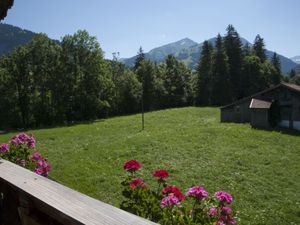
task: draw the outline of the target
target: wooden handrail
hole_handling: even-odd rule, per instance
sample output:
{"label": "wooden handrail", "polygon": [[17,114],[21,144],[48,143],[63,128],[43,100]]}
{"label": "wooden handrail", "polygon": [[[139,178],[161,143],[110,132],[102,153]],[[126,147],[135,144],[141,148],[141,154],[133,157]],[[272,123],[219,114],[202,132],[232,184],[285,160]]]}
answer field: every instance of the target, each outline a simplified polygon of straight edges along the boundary
{"label": "wooden handrail", "polygon": [[[0,158],[0,184],[4,199],[4,207],[5,205],[5,196],[13,194],[14,196],[10,202],[16,201],[17,207],[17,211],[21,221],[21,224],[73,224],[114,225],[143,225],[150,224],[154,225],[155,223],[142,218],[92,198],[60,184],[56,182],[41,176],[19,166]],[[43,217],[53,222],[39,222]],[[31,222],[36,220],[36,223]]]}

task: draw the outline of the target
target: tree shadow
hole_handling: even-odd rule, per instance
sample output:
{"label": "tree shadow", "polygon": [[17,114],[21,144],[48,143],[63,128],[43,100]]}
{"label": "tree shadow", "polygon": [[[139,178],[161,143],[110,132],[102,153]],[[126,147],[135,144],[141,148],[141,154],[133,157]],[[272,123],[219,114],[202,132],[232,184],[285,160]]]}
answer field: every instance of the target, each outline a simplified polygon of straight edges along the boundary
{"label": "tree shadow", "polygon": [[87,125],[99,122],[103,122],[107,119],[104,118],[102,119],[91,120],[85,121],[81,121],[75,122],[77,121],[72,121],[67,123],[52,125],[48,126],[44,126],[28,128],[21,128],[5,130],[0,130],[0,135],[8,134],[13,133],[33,131],[37,131],[47,129],[55,129],[60,128],[71,127],[79,125]]}

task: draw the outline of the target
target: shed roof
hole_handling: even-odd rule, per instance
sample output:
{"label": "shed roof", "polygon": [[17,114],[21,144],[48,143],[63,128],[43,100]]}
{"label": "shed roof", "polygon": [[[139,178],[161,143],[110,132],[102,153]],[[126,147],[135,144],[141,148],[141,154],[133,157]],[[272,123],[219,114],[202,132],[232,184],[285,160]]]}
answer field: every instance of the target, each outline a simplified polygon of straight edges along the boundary
{"label": "shed roof", "polygon": [[223,106],[219,108],[224,109],[228,107],[234,106],[234,105],[242,103],[256,97],[260,95],[268,92],[278,88],[281,87],[286,88],[293,91],[299,93],[300,95],[300,86],[295,84],[285,83],[281,83],[279,84],[274,86],[257,93],[254,93],[256,94],[244,98],[236,101],[224,106]]}
{"label": "shed roof", "polygon": [[258,99],[252,98],[249,108],[254,109],[269,109],[271,106],[272,102],[270,102]]}
{"label": "shed roof", "polygon": [[1,0],[0,3],[0,20],[2,20],[6,17],[8,9],[10,9],[13,5],[14,0]]}

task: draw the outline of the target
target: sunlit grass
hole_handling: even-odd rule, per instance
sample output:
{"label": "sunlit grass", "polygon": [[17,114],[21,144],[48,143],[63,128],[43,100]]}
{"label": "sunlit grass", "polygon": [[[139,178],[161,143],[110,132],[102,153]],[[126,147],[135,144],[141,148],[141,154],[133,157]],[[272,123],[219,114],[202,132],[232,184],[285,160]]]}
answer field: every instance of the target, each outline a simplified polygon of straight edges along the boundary
{"label": "sunlit grass", "polygon": [[[204,185],[211,194],[221,189],[232,193],[235,199],[234,208],[239,212],[240,224],[300,224],[300,136],[296,133],[292,134],[251,129],[248,124],[232,124],[219,122],[219,108],[200,108],[191,107],[187,108],[166,110],[145,114],[145,130],[141,132],[140,115],[118,117],[97,122],[66,127],[31,131],[38,140],[38,148],[48,155],[52,167],[51,178],[82,192],[108,203],[118,206],[122,198],[120,183],[124,174],[122,166],[126,160],[135,159],[141,162],[142,166],[141,175],[150,185],[154,184],[150,174],[154,169],[159,168],[167,169],[171,174],[169,183],[177,185],[183,190],[194,184]],[[6,142],[12,134],[0,135],[0,142]]]}

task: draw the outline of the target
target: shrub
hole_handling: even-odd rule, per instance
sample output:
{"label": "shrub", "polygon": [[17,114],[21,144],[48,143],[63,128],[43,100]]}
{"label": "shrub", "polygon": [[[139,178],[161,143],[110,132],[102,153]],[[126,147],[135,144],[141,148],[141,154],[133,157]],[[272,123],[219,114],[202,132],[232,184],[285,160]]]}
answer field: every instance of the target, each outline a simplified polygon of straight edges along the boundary
{"label": "shrub", "polygon": [[228,206],[233,202],[233,197],[228,193],[224,191],[218,191],[211,198],[203,186],[191,186],[184,196],[178,187],[169,185],[166,180],[169,176],[169,173],[165,170],[160,169],[152,172],[152,176],[157,179],[157,188],[154,190],[138,176],[138,171],[141,167],[141,164],[135,160],[129,160],[124,165],[124,169],[128,172],[127,175],[122,183],[124,200],[121,204],[121,208],[127,211],[161,224],[175,224],[181,225],[185,224],[192,225],[200,224],[209,225],[227,225],[236,223],[236,219],[233,214],[232,209]]}
{"label": "shrub", "polygon": [[36,141],[33,135],[31,134],[28,135],[24,133],[21,133],[15,136],[10,139],[9,144],[0,144],[0,157],[7,160],[17,164],[21,166],[31,170],[40,175],[47,177],[50,170],[50,166],[47,161],[46,157],[44,156],[36,150]]}

